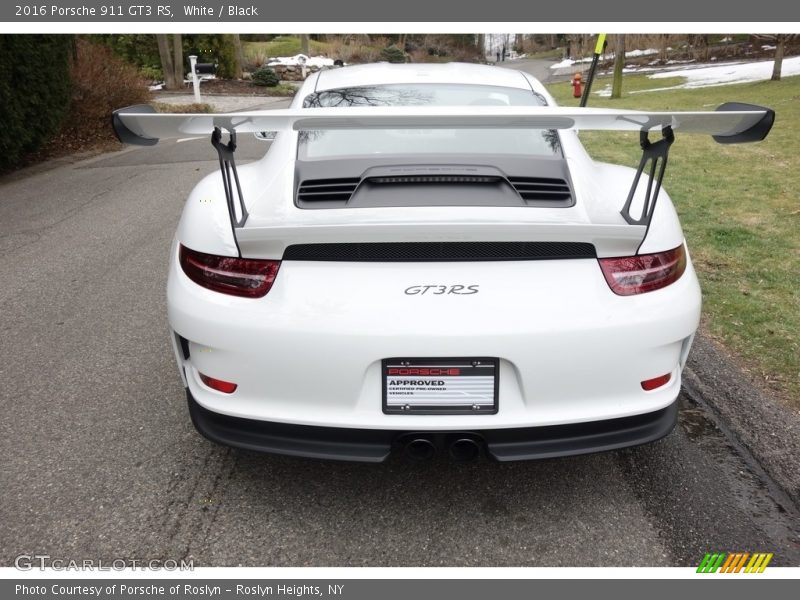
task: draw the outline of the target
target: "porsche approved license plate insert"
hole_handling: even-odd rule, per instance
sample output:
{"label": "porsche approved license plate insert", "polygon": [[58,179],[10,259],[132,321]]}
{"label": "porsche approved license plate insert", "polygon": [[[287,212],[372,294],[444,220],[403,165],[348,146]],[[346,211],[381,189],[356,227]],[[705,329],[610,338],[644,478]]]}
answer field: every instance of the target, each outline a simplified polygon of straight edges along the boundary
{"label": "porsche approved license plate insert", "polygon": [[382,406],[384,414],[494,414],[498,413],[499,359],[488,357],[467,357],[463,358],[391,358],[382,360]]}

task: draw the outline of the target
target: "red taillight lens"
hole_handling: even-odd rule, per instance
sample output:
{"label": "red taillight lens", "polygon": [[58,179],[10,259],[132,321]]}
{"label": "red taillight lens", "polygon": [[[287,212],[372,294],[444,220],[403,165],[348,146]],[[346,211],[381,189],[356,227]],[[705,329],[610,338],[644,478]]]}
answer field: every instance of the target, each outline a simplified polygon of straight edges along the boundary
{"label": "red taillight lens", "polygon": [[199,372],[199,375],[204,384],[213,389],[228,394],[232,393],[238,388],[237,384],[210,377]]}
{"label": "red taillight lens", "polygon": [[652,379],[646,380],[641,382],[641,387],[646,391],[650,391],[661,387],[669,382],[671,378],[671,374],[666,374]]}
{"label": "red taillight lens", "polygon": [[599,259],[600,267],[609,286],[614,293],[625,296],[648,292],[663,288],[679,279],[686,269],[686,256],[684,246],[682,245],[674,249],[659,253],[618,258],[605,258]]}
{"label": "red taillight lens", "polygon": [[180,245],[179,258],[182,269],[189,278],[196,283],[211,290],[232,295],[255,298],[265,296],[272,286],[279,270],[280,261],[271,260],[249,259],[219,256],[195,251]]}

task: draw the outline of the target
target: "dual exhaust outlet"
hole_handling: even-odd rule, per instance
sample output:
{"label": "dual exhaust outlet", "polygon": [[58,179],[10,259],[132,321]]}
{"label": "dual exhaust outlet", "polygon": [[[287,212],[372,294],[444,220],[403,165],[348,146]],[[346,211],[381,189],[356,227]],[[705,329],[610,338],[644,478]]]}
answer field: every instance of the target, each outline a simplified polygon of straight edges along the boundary
{"label": "dual exhaust outlet", "polygon": [[422,462],[433,459],[439,452],[440,448],[445,448],[450,459],[456,462],[471,462],[477,460],[480,456],[485,442],[479,437],[472,434],[458,434],[447,435],[442,444],[437,444],[437,436],[433,436],[421,434],[413,434],[405,436],[400,440],[403,445],[403,455],[409,460],[416,462]]}

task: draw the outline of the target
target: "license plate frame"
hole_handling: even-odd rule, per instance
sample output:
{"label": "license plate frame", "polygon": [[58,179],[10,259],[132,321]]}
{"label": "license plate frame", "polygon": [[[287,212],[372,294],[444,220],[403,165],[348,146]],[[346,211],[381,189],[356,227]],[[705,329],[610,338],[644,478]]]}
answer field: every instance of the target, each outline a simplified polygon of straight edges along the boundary
{"label": "license plate frame", "polygon": [[499,410],[499,359],[492,357],[418,358],[397,357],[382,360],[381,367],[382,393],[382,409],[384,414],[404,415],[415,414],[441,415],[496,414]]}

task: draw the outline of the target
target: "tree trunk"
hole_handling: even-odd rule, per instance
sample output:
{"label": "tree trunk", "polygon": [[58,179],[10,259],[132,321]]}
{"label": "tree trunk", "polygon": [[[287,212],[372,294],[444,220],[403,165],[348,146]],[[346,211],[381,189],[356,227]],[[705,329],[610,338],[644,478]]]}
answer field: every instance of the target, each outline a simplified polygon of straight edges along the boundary
{"label": "tree trunk", "polygon": [[182,34],[173,34],[173,63],[175,78],[179,88],[183,83],[185,75],[183,53],[182,38]]}
{"label": "tree trunk", "polygon": [[235,71],[234,75],[236,79],[242,79],[243,75],[244,62],[244,56],[243,49],[239,33],[234,33],[232,37],[235,53],[235,65],[234,67]]}
{"label": "tree trunk", "polygon": [[301,53],[307,56],[309,55],[309,34],[300,34],[301,48]]}
{"label": "tree trunk", "polygon": [[780,81],[781,77],[782,63],[784,54],[785,36],[779,35],[776,40],[776,46],[773,70],[771,78],[772,81]]}
{"label": "tree trunk", "polygon": [[625,61],[625,35],[617,35],[615,41],[615,58],[613,74],[613,80],[611,98],[616,99],[621,98],[622,90],[622,81],[623,69]]}
{"label": "tree trunk", "polygon": [[486,51],[486,34],[478,34],[477,39],[477,48],[480,55],[481,59],[485,59]]}
{"label": "tree trunk", "polygon": [[176,89],[179,87],[175,79],[175,73],[173,59],[168,38],[166,34],[156,34],[156,36],[164,79],[166,89]]}

